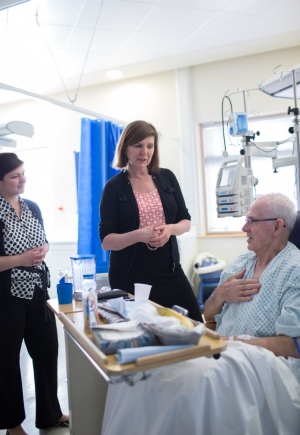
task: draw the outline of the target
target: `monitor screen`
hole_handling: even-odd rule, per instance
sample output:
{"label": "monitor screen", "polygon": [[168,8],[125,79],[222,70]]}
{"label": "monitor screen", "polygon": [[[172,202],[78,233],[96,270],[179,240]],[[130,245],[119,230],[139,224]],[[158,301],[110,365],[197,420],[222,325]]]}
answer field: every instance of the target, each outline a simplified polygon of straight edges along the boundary
{"label": "monitor screen", "polygon": [[222,168],[220,181],[219,186],[219,187],[223,187],[228,186],[229,177],[230,173],[231,172],[233,168],[231,167],[226,167]]}

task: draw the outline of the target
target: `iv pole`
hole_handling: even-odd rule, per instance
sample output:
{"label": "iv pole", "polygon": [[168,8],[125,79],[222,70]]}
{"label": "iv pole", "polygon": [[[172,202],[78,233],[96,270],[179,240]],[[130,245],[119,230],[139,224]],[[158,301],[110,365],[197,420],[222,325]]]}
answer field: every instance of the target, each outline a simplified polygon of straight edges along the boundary
{"label": "iv pole", "polygon": [[273,80],[271,79],[260,84],[259,89],[274,97],[291,98],[291,97],[286,95],[280,94],[283,91],[285,91],[293,87],[294,108],[288,107],[288,114],[289,116],[292,112],[295,116],[293,120],[294,126],[289,129],[290,133],[295,134],[297,156],[294,156],[296,160],[297,180],[296,186],[297,196],[297,208],[300,212],[300,181],[299,177],[300,165],[300,136],[299,113],[299,109],[297,105],[297,80],[296,73],[300,74],[300,69],[298,64],[295,68],[294,66],[290,71],[285,71],[284,76],[281,72],[281,77],[280,81],[284,81],[288,76],[291,76],[292,80],[280,87],[276,86],[276,85],[279,80]]}
{"label": "iv pole", "polygon": [[288,110],[288,114],[292,113],[296,116],[293,120],[294,124],[293,132],[294,132],[296,136],[297,156],[297,204],[298,212],[300,209],[300,179],[299,175],[300,165],[300,135],[299,114],[299,109],[297,105],[297,93],[296,78],[296,74],[297,70],[293,69],[291,72],[292,74],[293,82],[294,104],[294,108],[289,107]]}
{"label": "iv pole", "polygon": [[[249,136],[249,132],[247,135],[243,136],[241,142],[242,142],[242,146],[245,153],[244,155],[245,167],[251,169],[252,169],[251,164],[251,152],[249,152],[250,148],[249,148],[251,145],[250,138],[253,138],[253,140],[255,136]],[[243,96],[244,107],[244,111],[247,115],[247,110],[246,99],[245,90],[242,90]]]}

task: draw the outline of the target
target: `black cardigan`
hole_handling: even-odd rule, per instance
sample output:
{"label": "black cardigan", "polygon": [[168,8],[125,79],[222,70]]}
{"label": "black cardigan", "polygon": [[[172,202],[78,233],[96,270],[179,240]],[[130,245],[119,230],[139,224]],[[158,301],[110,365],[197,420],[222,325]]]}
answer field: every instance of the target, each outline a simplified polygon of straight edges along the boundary
{"label": "black cardigan", "polygon": [[[128,177],[128,172],[125,170],[112,177],[106,184],[103,191],[100,204],[100,212],[99,235],[102,243],[104,237],[111,233],[123,234],[135,230],[139,228],[139,212],[138,207],[131,184]],[[178,181],[172,171],[163,168],[157,173],[152,175],[153,180],[158,190],[162,203],[165,215],[166,224],[173,224],[185,219],[192,220],[186,206]],[[136,244],[119,251],[111,251],[110,256],[110,261],[121,261],[130,271],[136,254]],[[179,264],[179,252],[176,236],[171,236],[170,239],[173,262],[173,266]]]}

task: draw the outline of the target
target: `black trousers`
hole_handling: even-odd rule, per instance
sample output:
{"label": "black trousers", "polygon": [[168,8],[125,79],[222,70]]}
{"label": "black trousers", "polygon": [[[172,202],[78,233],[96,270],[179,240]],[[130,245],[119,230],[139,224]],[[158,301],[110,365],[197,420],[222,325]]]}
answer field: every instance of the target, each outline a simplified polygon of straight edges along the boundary
{"label": "black trousers", "polygon": [[57,396],[57,371],[58,341],[55,317],[53,313],[49,310],[50,321],[45,322],[44,313],[45,304],[42,289],[36,288],[33,299],[27,300],[11,296],[9,301],[3,307],[0,302],[0,429],[12,428],[21,424],[25,418],[25,414],[20,365],[20,351],[23,340],[32,359],[34,374],[36,402],[36,428],[44,429],[54,426],[61,417],[62,413]]}

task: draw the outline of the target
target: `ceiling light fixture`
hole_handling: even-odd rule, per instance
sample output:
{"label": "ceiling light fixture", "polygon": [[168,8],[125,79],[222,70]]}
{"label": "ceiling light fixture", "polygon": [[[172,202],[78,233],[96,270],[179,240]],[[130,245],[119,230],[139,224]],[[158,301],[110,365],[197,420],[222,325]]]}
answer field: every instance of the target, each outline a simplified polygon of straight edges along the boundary
{"label": "ceiling light fixture", "polygon": [[5,124],[0,125],[0,136],[5,136],[11,134],[15,134],[24,136],[28,137],[32,137],[34,133],[34,130],[32,125],[28,123],[21,121],[12,121]]}
{"label": "ceiling light fixture", "polygon": [[17,143],[16,140],[4,138],[0,137],[0,148],[7,147],[16,147]]}
{"label": "ceiling light fixture", "polygon": [[121,71],[117,70],[111,70],[106,73],[106,77],[112,80],[116,80],[121,78],[123,77],[123,73]]}
{"label": "ceiling light fixture", "polygon": [[28,123],[20,121],[12,121],[5,124],[1,124],[0,127],[0,148],[7,147],[16,147],[17,143],[16,139],[5,138],[1,136],[6,136],[11,134],[15,134],[24,136],[28,137],[32,137],[34,133],[34,130],[32,125]]}
{"label": "ceiling light fixture", "polygon": [[26,2],[30,0],[0,0],[0,10],[6,9]]}

